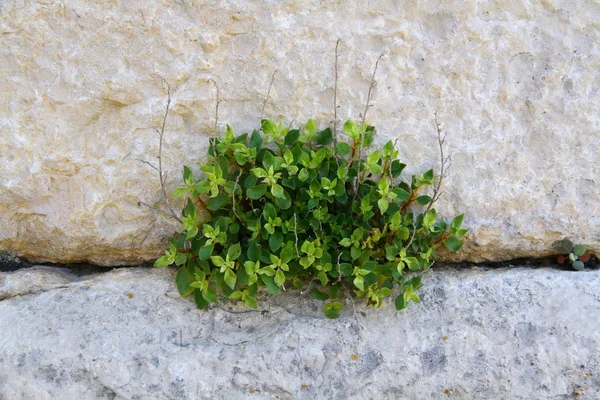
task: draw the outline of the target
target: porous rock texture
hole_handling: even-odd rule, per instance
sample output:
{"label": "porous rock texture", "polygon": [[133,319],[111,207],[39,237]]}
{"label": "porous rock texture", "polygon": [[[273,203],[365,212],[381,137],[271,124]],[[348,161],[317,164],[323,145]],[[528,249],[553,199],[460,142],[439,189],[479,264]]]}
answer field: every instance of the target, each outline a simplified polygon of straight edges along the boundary
{"label": "porous rock texture", "polygon": [[367,120],[378,126],[377,145],[396,138],[409,174],[439,167],[433,115],[436,110],[447,136],[447,151],[452,157],[452,167],[445,184],[445,194],[437,208],[443,217],[465,213],[465,225],[471,229],[470,240],[454,260],[478,261],[543,256],[553,252],[552,242],[565,237],[600,251],[600,136],[600,77],[600,3],[592,0],[439,1],[389,0],[356,2],[200,0],[178,1],[2,1],[0,11],[0,249],[34,260],[65,262],[87,261],[109,265],[137,263],[154,259],[178,226],[163,213],[137,204],[141,201],[163,209],[157,173],[145,161],[157,166],[158,134],[167,101],[166,81],[171,85],[172,101],[166,129],[163,160],[170,190],[177,186],[184,163],[197,170],[215,125],[216,82],[220,90],[218,133],[229,123],[239,132],[257,128],[273,72],[277,71],[263,116],[298,124],[312,117],[324,128],[333,122],[334,47],[339,37],[338,120],[361,117],[375,60],[382,54]]}
{"label": "porous rock texture", "polygon": [[[348,299],[339,320],[327,320],[320,309],[322,302],[292,292],[260,299],[257,311],[223,300],[209,311],[198,311],[191,300],[179,297],[169,270],[130,268],[77,278],[66,270],[37,268],[0,274],[0,398],[11,399],[396,399],[592,399],[600,398],[600,270],[577,272],[516,267],[507,269],[439,268],[426,274],[421,292],[422,303],[397,313],[389,297],[381,309],[368,309],[356,300],[355,311]],[[36,281],[35,291],[18,285],[19,281]]]}

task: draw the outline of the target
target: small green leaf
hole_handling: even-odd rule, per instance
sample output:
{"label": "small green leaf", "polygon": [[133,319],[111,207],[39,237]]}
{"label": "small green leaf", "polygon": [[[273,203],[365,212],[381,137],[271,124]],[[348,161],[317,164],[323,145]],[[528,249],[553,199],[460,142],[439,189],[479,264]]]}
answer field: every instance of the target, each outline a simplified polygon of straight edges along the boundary
{"label": "small green leaf", "polygon": [[259,306],[258,305],[256,298],[252,297],[247,295],[244,300],[244,301],[248,307],[255,309]]}
{"label": "small green leaf", "polygon": [[263,209],[263,217],[267,222],[270,218],[274,220],[277,216],[277,211],[275,207],[270,203],[266,203]]}
{"label": "small green leaf", "polygon": [[397,195],[395,200],[399,202],[403,202],[407,201],[410,197],[410,193],[405,190],[401,188],[394,188],[390,190],[390,191]]}
{"label": "small green leaf", "polygon": [[250,260],[255,262],[260,260],[261,252],[260,248],[255,240],[250,240],[249,243],[247,252],[247,256]]}
{"label": "small green leaf", "polygon": [[393,177],[397,177],[401,174],[402,170],[407,166],[398,160],[393,160],[391,166],[391,173]]}
{"label": "small green leaf", "polygon": [[353,281],[353,283],[356,287],[362,291],[364,291],[364,280],[363,276],[359,275],[357,275]]}
{"label": "small green leaf", "polygon": [[186,185],[188,181],[194,182],[193,174],[190,168],[186,166],[184,166],[183,171],[183,179],[186,183]]}
{"label": "small green leaf", "polygon": [[404,296],[404,294],[401,294],[397,296],[395,300],[395,304],[396,310],[401,310],[405,309],[407,305]]}
{"label": "small green leaf", "polygon": [[231,260],[236,260],[241,254],[241,247],[239,243],[236,243],[231,246],[228,249],[227,253],[227,257]]}
{"label": "small green leaf", "polygon": [[578,257],[584,254],[586,250],[586,247],[582,245],[576,245],[573,250],[573,253]]}
{"label": "small green leaf", "polygon": [[306,168],[302,168],[299,173],[298,175],[298,179],[303,182],[307,180],[309,176],[309,173],[307,169]]}
{"label": "small green leaf", "polygon": [[259,199],[266,193],[267,189],[267,185],[266,184],[263,184],[259,185],[253,186],[247,189],[246,193],[247,197],[253,200],[257,200]]}
{"label": "small green leaf", "polygon": [[378,297],[380,297],[380,298],[389,296],[392,292],[392,290],[386,287],[380,289],[374,294]]}
{"label": "small green leaf", "polygon": [[317,134],[317,143],[322,146],[325,146],[332,142],[333,140],[332,132],[330,128],[327,128]]}
{"label": "small green leaf", "polygon": [[432,200],[431,196],[424,195],[417,197],[416,202],[421,205],[425,205],[431,202]]}
{"label": "small green leaf", "polygon": [[350,238],[343,238],[339,243],[341,246],[348,247],[353,244]]}
{"label": "small green leaf", "polygon": [[272,252],[276,252],[281,247],[283,240],[283,236],[281,232],[277,231],[274,234],[270,235],[269,240],[269,246]]}
{"label": "small green leaf", "polygon": [[420,269],[420,265],[418,259],[414,257],[408,257],[404,259],[404,260],[406,264],[410,270],[418,270]]}
{"label": "small green leaf", "polygon": [[276,134],[277,130],[277,125],[272,121],[267,119],[263,119],[261,122],[261,128],[265,134],[266,135],[274,136]]}
{"label": "small green leaf", "polygon": [[443,244],[448,250],[453,251],[457,251],[461,248],[463,244],[462,240],[453,235],[452,235],[442,242]]}
{"label": "small green leaf", "polygon": [[328,282],[328,278],[326,273],[324,271],[320,271],[317,277],[320,281],[321,285],[324,287],[326,286]]}
{"label": "small green leaf", "polygon": [[322,308],[325,313],[326,317],[334,319],[339,317],[340,316],[340,312],[343,308],[342,304],[338,302],[330,302],[332,303],[328,303],[324,304],[323,308]]}
{"label": "small green leaf", "polygon": [[279,198],[285,198],[285,191],[283,187],[277,184],[273,184],[273,185],[271,188],[271,193],[274,197]]}
{"label": "small green leaf", "polygon": [[352,260],[354,260],[360,257],[362,253],[362,251],[360,248],[353,246],[351,249],[351,256]]}
{"label": "small green leaf", "polygon": [[574,246],[574,245],[571,241],[567,239],[563,239],[557,243],[557,247],[559,251],[563,254],[567,254],[571,252]]}
{"label": "small green leaf", "polygon": [[206,204],[208,209],[214,211],[215,211],[219,209],[228,202],[231,198],[230,196],[223,194],[221,194],[215,197],[212,197],[208,200]]}
{"label": "small green leaf", "polygon": [[286,279],[285,276],[285,275],[282,270],[278,269],[275,275],[274,280],[275,284],[280,287],[284,284]]}
{"label": "small green leaf", "polygon": [[451,228],[457,229],[461,227],[463,220],[464,214],[462,214],[457,216],[452,220],[451,224]]}
{"label": "small green leaf", "polygon": [[194,299],[196,304],[199,309],[206,309],[209,303],[206,301],[202,295],[202,292],[199,290],[195,290],[194,293]]}
{"label": "small green leaf", "polygon": [[290,208],[292,203],[291,198],[288,193],[285,190],[283,198],[275,198],[275,204],[282,210],[286,210]]}
{"label": "small green leaf", "polygon": [[210,258],[212,254],[214,248],[214,244],[210,244],[212,245],[205,246],[200,248],[198,255],[201,260],[206,260]]}
{"label": "small green leaf", "polygon": [[584,263],[579,260],[577,260],[572,263],[573,268],[579,271],[581,271],[585,269]]}
{"label": "small green leaf", "polygon": [[297,141],[299,137],[300,132],[296,129],[292,130],[290,130],[285,137],[284,144],[290,148],[294,146],[294,145]]}
{"label": "small green leaf", "polygon": [[280,256],[281,261],[284,263],[289,263],[294,257],[294,248],[292,247],[284,247],[286,248],[282,249]]}
{"label": "small green leaf", "polygon": [[263,140],[262,137],[258,131],[254,130],[252,133],[251,138],[249,143],[249,147],[252,148],[260,148],[262,144]]}
{"label": "small green leaf", "polygon": [[175,198],[180,198],[184,196],[188,191],[188,188],[178,188],[170,195]]}
{"label": "small green leaf", "polygon": [[236,291],[232,293],[228,296],[228,298],[233,300],[240,299],[243,297],[243,293],[240,291]]}
{"label": "small green leaf", "polygon": [[229,286],[232,290],[235,288],[236,280],[237,282],[237,277],[235,273],[229,268],[228,267],[225,271],[224,276],[224,280],[228,287]]}
{"label": "small green leaf", "polygon": [[203,291],[202,289],[202,297],[209,303],[215,303],[217,300],[216,293],[214,289],[210,286],[207,285]]}
{"label": "small green leaf", "polygon": [[311,296],[316,299],[319,300],[323,301],[328,299],[329,298],[327,294],[323,293],[316,288],[314,288],[311,292]]}
{"label": "small green leaf", "polygon": [[336,144],[336,148],[339,155],[344,156],[350,153],[351,149],[350,145],[344,142],[339,142]]}
{"label": "small green leaf", "polygon": [[393,261],[396,257],[398,253],[398,249],[394,246],[387,246],[385,249],[386,259],[390,261]]}
{"label": "small green leaf", "polygon": [[156,260],[154,264],[155,267],[162,268],[167,267],[173,263],[171,262],[173,262],[169,256],[165,255]]}
{"label": "small green leaf", "polygon": [[220,267],[224,265],[225,264],[225,260],[220,256],[210,256],[211,261],[212,261],[215,266]]}
{"label": "small green leaf", "polygon": [[178,266],[180,266],[184,264],[187,260],[186,254],[178,253],[175,258],[175,264]]}
{"label": "small green leaf", "polygon": [[190,287],[190,283],[191,283],[193,279],[187,267],[179,269],[176,278],[176,285],[180,294],[184,297],[190,295],[194,291],[194,287]]}
{"label": "small green leaf", "polygon": [[380,210],[381,214],[384,214],[387,209],[389,205],[388,201],[384,198],[380,198],[377,203]]}

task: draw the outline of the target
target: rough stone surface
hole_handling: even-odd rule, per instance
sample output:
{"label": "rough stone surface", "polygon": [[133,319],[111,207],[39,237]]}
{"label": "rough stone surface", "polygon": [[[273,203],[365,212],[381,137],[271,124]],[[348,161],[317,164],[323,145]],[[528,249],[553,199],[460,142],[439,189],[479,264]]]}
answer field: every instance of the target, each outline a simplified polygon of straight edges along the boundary
{"label": "rough stone surface", "polygon": [[432,115],[437,110],[448,134],[447,144],[453,163],[439,211],[448,217],[462,212],[473,235],[457,259],[480,261],[549,255],[553,241],[566,237],[600,251],[600,135],[600,77],[600,3],[590,0],[439,1],[387,0],[373,2],[269,1],[165,1],[93,2],[80,0],[35,2],[4,0],[0,8],[0,215],[0,248],[34,260],[61,262],[89,261],[100,264],[127,264],[155,258],[177,226],[162,214],[137,205],[138,201],[160,206],[157,173],[141,161],[156,162],[158,134],[167,94],[159,75],[172,84],[173,102],[167,125],[164,159],[171,189],[177,185],[183,163],[196,169],[213,129],[216,91],[210,77],[218,83],[221,95],[219,132],[227,122],[240,131],[256,128],[273,71],[277,70],[265,116],[300,121],[315,117],[323,128],[333,119],[333,54],[336,40],[340,38],[339,119],[358,118],[364,107],[374,61],[383,52],[369,118],[379,129],[378,144],[396,137],[411,174],[438,166]]}
{"label": "rough stone surface", "polygon": [[[600,395],[600,271],[570,272],[547,269],[438,269],[425,278],[421,305],[413,305],[403,312],[396,312],[389,299],[381,310],[368,309],[357,302],[355,317],[349,303],[339,320],[327,320],[323,315],[318,301],[292,293],[261,300],[258,311],[226,302],[206,312],[198,311],[190,300],[181,298],[174,288],[171,270],[123,269],[84,277],[66,276],[64,271],[43,268],[2,274],[1,293],[11,292],[13,297],[0,301],[0,398],[11,399],[308,399],[320,398],[341,399],[533,399],[598,399]],[[33,278],[36,282],[49,282],[34,295],[17,281]]]}

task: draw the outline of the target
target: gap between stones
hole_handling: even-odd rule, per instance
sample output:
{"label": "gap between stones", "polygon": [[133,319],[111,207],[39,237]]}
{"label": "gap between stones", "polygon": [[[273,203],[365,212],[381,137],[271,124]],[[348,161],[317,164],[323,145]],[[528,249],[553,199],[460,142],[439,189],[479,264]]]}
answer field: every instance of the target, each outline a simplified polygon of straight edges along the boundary
{"label": "gap between stones", "polygon": [[[118,266],[110,267],[93,265],[88,263],[62,264],[42,263],[33,263],[10,254],[11,253],[0,253],[0,272],[10,272],[26,268],[40,266],[56,268],[67,268],[73,275],[82,276],[109,272],[115,269],[124,268],[153,268],[152,264],[144,264],[125,266]],[[568,264],[560,265],[556,263],[556,256],[550,256],[541,258],[519,258],[505,261],[481,263],[470,263],[466,262],[454,263],[437,263],[431,268],[435,270],[438,267],[457,267],[464,268],[465,271],[469,271],[471,267],[490,269],[516,267],[547,268],[568,271],[574,271]],[[597,257],[593,255],[590,260],[586,263],[586,269],[600,269],[600,263]]]}

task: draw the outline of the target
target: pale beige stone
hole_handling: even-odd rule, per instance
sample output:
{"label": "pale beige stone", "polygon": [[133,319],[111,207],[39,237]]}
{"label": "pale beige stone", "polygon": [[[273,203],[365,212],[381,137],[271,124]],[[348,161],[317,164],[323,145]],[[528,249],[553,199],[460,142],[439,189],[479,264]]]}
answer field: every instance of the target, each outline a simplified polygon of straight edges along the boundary
{"label": "pale beige stone", "polygon": [[273,71],[278,70],[264,116],[299,121],[316,118],[324,128],[333,118],[333,48],[340,37],[339,119],[358,118],[364,107],[374,61],[383,52],[369,118],[379,129],[378,143],[397,137],[410,174],[438,166],[432,117],[436,110],[448,134],[448,150],[454,160],[438,212],[449,217],[462,212],[472,233],[463,251],[452,259],[479,261],[550,255],[553,241],[566,237],[600,251],[600,113],[600,33],[600,5],[594,1],[431,1],[319,2],[172,1],[100,2],[81,1],[29,2],[5,0],[0,12],[0,248],[34,260],[62,262],[87,261],[100,264],[126,264],[153,260],[165,245],[166,238],[177,230],[177,224],[158,212],[136,206],[139,200],[159,206],[160,192],[156,172],[139,160],[155,162],[158,146],[157,134],[167,98],[161,76],[171,84],[173,101],[165,138],[164,161],[171,189],[178,184],[183,163],[196,169],[213,132],[216,91],[209,77],[219,83],[221,99],[219,131],[228,123],[241,131],[256,128]]}

